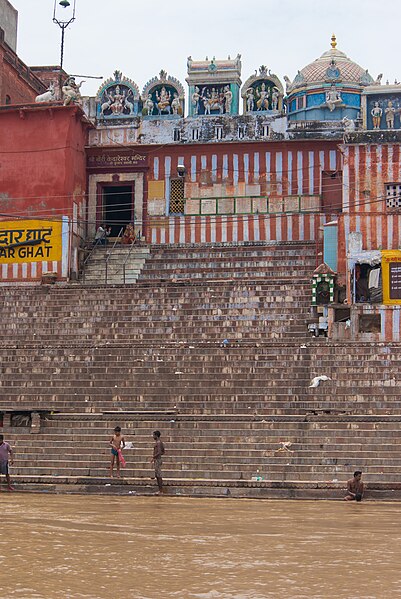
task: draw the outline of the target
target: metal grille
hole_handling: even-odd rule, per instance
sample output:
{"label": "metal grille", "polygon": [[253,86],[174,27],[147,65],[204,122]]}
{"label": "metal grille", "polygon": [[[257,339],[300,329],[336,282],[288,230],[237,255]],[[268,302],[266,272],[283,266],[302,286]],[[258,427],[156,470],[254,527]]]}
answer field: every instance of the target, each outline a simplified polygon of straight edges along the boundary
{"label": "metal grille", "polygon": [[171,180],[170,201],[170,214],[184,214],[184,180],[181,178]]}
{"label": "metal grille", "polygon": [[401,184],[397,183],[393,183],[395,184],[390,184],[386,185],[386,207],[389,209],[401,209]]}

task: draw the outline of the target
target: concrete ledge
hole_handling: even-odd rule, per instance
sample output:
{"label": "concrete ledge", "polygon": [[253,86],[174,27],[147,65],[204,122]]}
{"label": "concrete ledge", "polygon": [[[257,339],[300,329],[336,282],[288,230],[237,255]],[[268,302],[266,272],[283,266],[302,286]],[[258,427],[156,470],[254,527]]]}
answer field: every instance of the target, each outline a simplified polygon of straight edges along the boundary
{"label": "concrete ledge", "polygon": [[[243,481],[194,479],[190,480],[180,479],[165,479],[164,482],[167,496],[186,496],[252,498],[264,499],[341,500],[345,494],[345,482],[303,481]],[[16,491],[34,492],[121,495],[153,495],[157,490],[154,480],[133,478],[121,479],[114,479],[99,477],[88,477],[14,476],[13,483]],[[401,483],[390,483],[380,482],[367,484],[366,500],[401,501]]]}

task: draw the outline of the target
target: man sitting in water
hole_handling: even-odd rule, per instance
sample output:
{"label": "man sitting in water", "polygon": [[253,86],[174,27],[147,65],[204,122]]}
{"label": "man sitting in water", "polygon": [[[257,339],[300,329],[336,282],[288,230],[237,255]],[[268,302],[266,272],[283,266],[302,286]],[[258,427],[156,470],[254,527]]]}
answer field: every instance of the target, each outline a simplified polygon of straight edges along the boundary
{"label": "man sitting in water", "polygon": [[353,478],[347,481],[347,494],[344,498],[345,501],[350,501],[354,500],[358,502],[361,501],[364,493],[365,487],[364,483],[361,481],[362,473],[361,471],[355,471]]}

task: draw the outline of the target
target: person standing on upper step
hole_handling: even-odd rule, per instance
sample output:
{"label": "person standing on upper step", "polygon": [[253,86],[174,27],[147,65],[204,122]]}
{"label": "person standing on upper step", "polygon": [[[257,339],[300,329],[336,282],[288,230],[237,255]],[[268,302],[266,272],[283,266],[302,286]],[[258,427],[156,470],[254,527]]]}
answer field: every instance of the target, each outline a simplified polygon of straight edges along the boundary
{"label": "person standing on upper step", "polygon": [[161,432],[157,430],[153,432],[153,437],[155,444],[153,450],[153,457],[151,461],[154,465],[155,471],[155,476],[158,485],[159,493],[163,493],[163,485],[161,469],[162,467],[162,457],[165,452],[165,448],[163,443],[161,440]]}
{"label": "person standing on upper step", "polygon": [[11,492],[13,489],[11,482],[9,472],[9,464],[12,465],[13,461],[13,452],[11,447],[8,443],[4,441],[3,435],[0,435],[0,475],[5,475],[7,483],[8,488]]}
{"label": "person standing on upper step", "polygon": [[98,228],[95,235],[94,241],[95,245],[106,245],[107,241],[107,237],[109,236],[111,232],[111,228],[105,224],[101,224]]}
{"label": "person standing on upper step", "polygon": [[354,472],[353,478],[347,481],[347,494],[344,498],[345,501],[350,501],[354,500],[358,502],[361,501],[365,490],[365,486],[361,479],[362,477],[362,472],[358,470]]}

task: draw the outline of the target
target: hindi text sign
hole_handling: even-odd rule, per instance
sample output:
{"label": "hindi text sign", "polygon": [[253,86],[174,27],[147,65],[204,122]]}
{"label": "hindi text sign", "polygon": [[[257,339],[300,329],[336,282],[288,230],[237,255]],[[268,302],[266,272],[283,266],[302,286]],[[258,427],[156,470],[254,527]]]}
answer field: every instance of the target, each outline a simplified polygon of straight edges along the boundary
{"label": "hindi text sign", "polygon": [[17,220],[15,221],[0,221],[0,264],[24,263],[28,262],[57,261],[61,260],[62,252],[62,221],[38,220]]}

